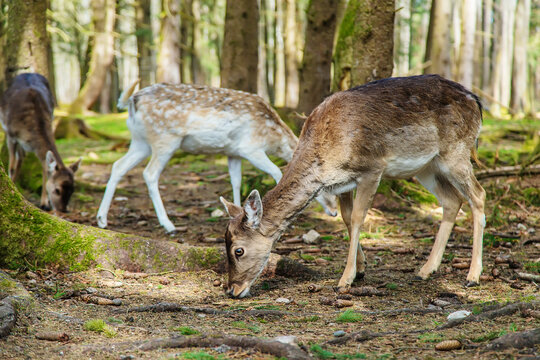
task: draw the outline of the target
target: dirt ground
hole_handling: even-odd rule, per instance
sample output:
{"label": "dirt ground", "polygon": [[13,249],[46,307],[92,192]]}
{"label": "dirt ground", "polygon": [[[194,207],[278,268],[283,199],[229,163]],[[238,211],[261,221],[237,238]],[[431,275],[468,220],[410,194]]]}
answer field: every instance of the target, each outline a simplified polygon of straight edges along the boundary
{"label": "dirt ground", "polygon": [[[442,215],[436,205],[418,206],[404,197],[387,198],[381,195],[376,198],[377,208],[370,210],[366,225],[367,233],[361,241],[367,255],[369,266],[364,279],[355,283],[355,287],[370,286],[381,291],[380,296],[352,296],[352,306],[340,309],[333,305],[321,305],[321,297],[327,297],[333,302],[337,295],[333,290],[343,270],[348,244],[346,229],[340,219],[325,216],[318,205],[311,205],[282,238],[274,250],[304,264],[319,273],[313,280],[276,276],[259,279],[252,289],[252,297],[238,300],[228,298],[216,282],[225,283],[227,274],[210,271],[156,274],[141,278],[126,278],[122,271],[92,271],[74,273],[46,270],[30,273],[12,273],[36,299],[35,306],[23,311],[11,335],[0,341],[0,359],[224,359],[233,358],[270,359],[274,357],[254,350],[223,347],[141,351],[135,342],[187,334],[231,334],[271,338],[287,335],[295,336],[298,344],[317,359],[351,359],[534,358],[540,356],[540,347],[519,350],[489,351],[486,347],[490,340],[506,334],[540,327],[540,319],[519,312],[489,320],[469,322],[442,331],[436,328],[446,323],[448,314],[463,308],[476,314],[507,303],[538,301],[538,284],[516,278],[516,272],[539,273],[540,245],[537,241],[523,245],[523,239],[538,236],[539,207],[516,206],[507,222],[496,227],[487,225],[484,252],[484,279],[479,287],[464,288],[467,269],[457,269],[455,264],[470,258],[472,221],[467,206],[460,215],[439,271],[429,281],[415,281],[415,275],[427,258]],[[211,217],[211,212],[219,207],[219,194],[232,198],[224,158],[209,157],[189,162],[176,161],[164,171],[160,183],[162,198],[171,219],[181,231],[173,237],[167,235],[158,223],[142,177],[142,165],[132,170],[120,185],[109,214],[109,229],[136,234],[166,241],[184,241],[192,245],[219,246],[227,223],[227,217]],[[72,211],[65,219],[96,226],[95,216],[110,170],[110,165],[84,164],[77,177],[87,187],[74,193]],[[510,181],[517,189],[540,185],[540,178],[519,182],[511,178],[481,182],[493,191],[507,187]],[[343,331],[350,334],[365,330],[386,334],[368,340],[352,339],[341,345],[327,344]],[[165,302],[188,306],[184,311],[166,312],[133,312],[131,308]],[[121,300],[121,306],[91,304],[73,290]],[[317,245],[282,242],[302,235],[313,228],[322,235]],[[44,331],[59,331],[70,335],[67,342],[37,340],[35,334]],[[435,351],[435,343],[453,339],[459,340],[463,348],[450,351]],[[101,318],[109,327],[104,331],[90,331],[85,322]],[[499,203],[488,193],[487,214]],[[310,284],[322,285],[322,290],[313,294],[307,290]],[[200,308],[223,310],[217,314],[201,312]]]}

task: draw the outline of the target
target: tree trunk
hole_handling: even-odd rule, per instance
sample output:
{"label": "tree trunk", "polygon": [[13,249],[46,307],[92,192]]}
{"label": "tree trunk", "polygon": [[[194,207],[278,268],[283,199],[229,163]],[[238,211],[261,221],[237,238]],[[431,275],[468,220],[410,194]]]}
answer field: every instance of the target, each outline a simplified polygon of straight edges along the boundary
{"label": "tree trunk", "polygon": [[296,17],[295,0],[285,0],[286,5],[285,12],[284,50],[285,56],[285,77],[286,81],[285,96],[285,103],[286,107],[295,109],[298,104],[299,81],[298,72],[297,52],[296,43]]}
{"label": "tree trunk", "polygon": [[483,15],[482,56],[482,87],[483,91],[488,92],[490,91],[489,86],[490,88],[492,49],[492,27],[493,5],[493,0],[483,0]]}
{"label": "tree trunk", "polygon": [[528,65],[528,51],[527,47],[529,39],[529,31],[530,11],[531,5],[530,0],[519,0],[517,5],[516,14],[516,19],[514,35],[515,36],[514,45],[513,65],[512,88],[512,99],[511,104],[514,114],[519,114],[523,115],[530,112],[530,106],[528,102],[527,93]]}
{"label": "tree trunk", "polygon": [[154,69],[152,53],[153,36],[150,24],[151,20],[151,0],[137,0],[135,4],[136,18],[136,27],[137,49],[138,55],[137,55],[140,83],[140,87],[143,88],[151,85],[154,81]]}
{"label": "tree trunk", "polygon": [[224,254],[220,249],[209,247],[193,247],[170,241],[155,241],[151,239],[128,235],[68,222],[40,210],[24,199],[10,180],[0,161],[0,237],[0,267],[16,269],[29,267],[42,267],[50,265],[57,265],[74,270],[80,270],[97,264],[107,268],[118,268],[131,271],[170,271],[193,270],[207,268],[218,270],[224,266]]}
{"label": "tree trunk", "polygon": [[193,77],[191,73],[191,63],[193,60],[193,55],[191,45],[191,39],[193,39],[193,0],[186,0],[181,3],[182,12],[181,10],[180,40],[181,46],[180,60],[181,72],[181,81],[184,83],[193,83]]}
{"label": "tree trunk", "polygon": [[267,27],[266,14],[266,7],[265,0],[260,0],[260,12],[259,31],[258,54],[258,85],[257,87],[258,91],[258,95],[265,99],[266,101],[270,102],[270,90],[268,80],[268,73],[267,68],[268,64],[267,57],[267,39],[266,41],[267,32],[266,25]]}
{"label": "tree trunk", "polygon": [[393,36],[395,5],[395,0],[374,1],[362,0],[350,0],[340,28],[334,58],[334,77],[333,88],[337,90],[344,90],[356,85],[360,85],[375,80],[391,76],[393,67]]}
{"label": "tree trunk", "polygon": [[411,0],[396,0],[396,8],[395,25],[396,29],[394,32],[394,58],[395,64],[393,76],[406,76],[409,71],[409,58],[410,50],[411,28]]}
{"label": "tree trunk", "polygon": [[274,36],[274,46],[275,60],[274,64],[275,72],[274,70],[275,98],[275,106],[280,107],[285,106],[286,96],[285,98],[286,87],[286,83],[284,45],[283,27],[284,21],[283,0],[275,0],[275,9],[274,14],[275,18],[274,25],[275,23]]}
{"label": "tree trunk", "polygon": [[461,8],[462,20],[463,21],[459,57],[459,74],[458,79],[460,83],[468,89],[472,89],[474,73],[474,58],[475,44],[476,22],[477,5],[475,0],[462,0]]}
{"label": "tree trunk", "polygon": [[241,90],[257,94],[258,39],[258,29],[259,13],[257,0],[227,0],[223,45],[221,71],[221,86],[227,88]]}
{"label": "tree trunk", "polygon": [[75,101],[71,104],[69,112],[73,114],[79,113],[90,108],[98,99],[106,80],[107,73],[113,61],[114,55],[114,39],[113,32],[116,15],[116,0],[93,0],[91,3],[93,12],[94,34],[92,49],[92,53],[89,66],[89,71],[86,80]]}
{"label": "tree trunk", "polygon": [[48,79],[50,78],[49,53],[48,55],[49,39],[46,29],[47,20],[46,15],[48,7],[48,0],[21,0],[19,1],[8,1],[8,8],[7,17],[9,25],[5,30],[6,41],[2,57],[6,56],[5,79],[5,87],[6,89],[14,77],[23,72],[35,72],[43,75]]}
{"label": "tree trunk", "polygon": [[[331,67],[333,44],[337,16],[338,0],[319,0],[317,1],[310,1],[307,11],[307,21],[305,33],[305,41],[303,58],[300,73],[300,86],[298,112],[308,114],[330,93],[331,71]],[[297,128],[301,128],[302,123],[297,123]]]}
{"label": "tree trunk", "polygon": [[426,50],[425,62],[429,62],[425,69],[424,73],[428,74],[435,73],[447,78],[451,78],[450,35],[450,31],[452,10],[452,2],[448,0],[433,0],[432,3]]}
{"label": "tree trunk", "polygon": [[158,82],[181,83],[180,72],[180,17],[179,13],[180,9],[180,0],[163,0],[163,16],[161,26],[161,39],[157,67],[157,73],[156,77]]}

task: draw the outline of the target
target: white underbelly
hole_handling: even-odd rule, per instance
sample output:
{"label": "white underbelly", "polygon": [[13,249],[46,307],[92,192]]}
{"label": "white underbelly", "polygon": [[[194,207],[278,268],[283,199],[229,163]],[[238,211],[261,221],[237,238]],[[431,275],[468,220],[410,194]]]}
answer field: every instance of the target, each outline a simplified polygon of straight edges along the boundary
{"label": "white underbelly", "polygon": [[438,154],[435,152],[433,153],[428,153],[423,155],[419,155],[406,157],[401,157],[397,156],[387,160],[387,165],[383,173],[383,177],[392,178],[405,178],[413,176],[423,169],[427,165],[431,162],[431,160]]}

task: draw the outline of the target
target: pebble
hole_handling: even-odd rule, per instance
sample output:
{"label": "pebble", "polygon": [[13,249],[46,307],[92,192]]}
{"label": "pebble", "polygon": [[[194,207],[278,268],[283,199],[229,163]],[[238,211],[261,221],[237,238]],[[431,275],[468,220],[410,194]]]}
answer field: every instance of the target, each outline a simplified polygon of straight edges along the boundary
{"label": "pebble", "polygon": [[135,359],[135,356],[131,355],[123,355],[119,358],[122,360],[131,360]]}
{"label": "pebble", "polygon": [[341,337],[345,335],[346,333],[346,332],[342,330],[337,330],[339,331],[335,331],[333,334],[334,337]]}
{"label": "pebble", "polygon": [[442,310],[442,307],[431,304],[430,303],[427,307],[427,309],[434,310]]}
{"label": "pebble", "polygon": [[123,196],[118,196],[113,200],[118,201],[127,201],[128,199],[127,197]]}
{"label": "pebble", "polygon": [[225,214],[222,210],[218,209],[216,209],[212,211],[211,216],[212,217],[223,217]]}
{"label": "pebble", "polygon": [[445,307],[451,305],[451,303],[447,301],[439,299],[435,299],[431,302],[436,306],[444,308]]}
{"label": "pebble", "polygon": [[471,314],[471,312],[466,310],[458,310],[460,311],[456,311],[448,315],[447,319],[450,321],[455,320],[457,320],[465,318]]}
{"label": "pebble", "polygon": [[108,280],[109,281],[104,281],[101,283],[102,285],[107,287],[114,288],[122,287],[124,284],[122,282],[118,281],[114,281]]}
{"label": "pebble", "polygon": [[312,244],[317,243],[320,237],[320,234],[316,231],[312,229],[307,233],[302,235],[302,239],[304,243],[308,244]]}
{"label": "pebble", "polygon": [[200,318],[205,318],[206,316],[207,315],[203,314],[200,313],[196,315]]}
{"label": "pebble", "polygon": [[283,336],[279,336],[274,338],[274,340],[275,340],[282,343],[292,345],[296,345],[297,343],[297,337],[295,336],[289,335],[285,335]]}
{"label": "pebble", "polygon": [[142,221],[138,221],[137,224],[139,226],[143,226],[148,225],[148,221],[144,220],[140,220]]}
{"label": "pebble", "polygon": [[231,347],[227,345],[223,344],[217,347],[213,348],[213,350],[219,353],[223,353],[227,352],[231,350]]}
{"label": "pebble", "polygon": [[216,279],[215,281],[214,279],[213,286],[218,287],[221,285],[221,281],[218,279]]}
{"label": "pebble", "polygon": [[54,287],[55,283],[54,282],[50,280],[46,280],[45,283],[46,286],[50,287]]}
{"label": "pebble", "polygon": [[98,290],[93,287],[88,287],[87,289],[86,287],[86,292],[90,294],[94,293],[98,292],[96,291]]}
{"label": "pebble", "polygon": [[30,279],[28,282],[28,284],[32,284],[32,285],[37,283],[38,282],[34,279]]}
{"label": "pebble", "polygon": [[291,302],[291,300],[287,298],[280,297],[275,300],[276,303],[280,303],[287,304]]}
{"label": "pebble", "polygon": [[517,224],[517,229],[519,230],[526,231],[527,229],[527,228],[524,224],[520,223]]}

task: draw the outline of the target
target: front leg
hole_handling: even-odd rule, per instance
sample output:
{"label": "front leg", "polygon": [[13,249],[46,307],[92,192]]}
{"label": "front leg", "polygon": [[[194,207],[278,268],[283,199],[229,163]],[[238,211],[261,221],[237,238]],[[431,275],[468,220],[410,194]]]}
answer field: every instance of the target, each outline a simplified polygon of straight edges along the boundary
{"label": "front leg", "polygon": [[[357,270],[362,274],[364,273],[366,264],[365,256],[359,243],[359,236],[364,220],[380,181],[380,175],[370,179],[362,179],[358,185],[355,198],[353,204],[349,229],[350,243],[346,267],[342,276],[338,284],[338,288],[348,289],[356,277]],[[339,200],[343,201],[341,196]]]}
{"label": "front leg", "polygon": [[232,187],[233,193],[233,200],[235,205],[241,206],[241,180],[242,176],[241,163],[241,158],[234,157],[228,156],[228,164],[230,179]]}
{"label": "front leg", "polygon": [[51,210],[51,207],[46,187],[47,183],[48,175],[48,170],[46,164],[43,168],[42,173],[42,190],[40,202],[40,208],[43,210],[47,211]]}

